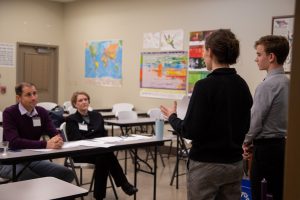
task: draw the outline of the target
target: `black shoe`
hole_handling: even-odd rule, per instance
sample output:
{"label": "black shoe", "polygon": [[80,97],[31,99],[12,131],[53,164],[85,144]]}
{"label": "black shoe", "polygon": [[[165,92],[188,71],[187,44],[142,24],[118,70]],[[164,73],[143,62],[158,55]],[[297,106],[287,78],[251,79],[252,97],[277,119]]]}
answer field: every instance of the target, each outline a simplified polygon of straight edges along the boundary
{"label": "black shoe", "polygon": [[130,196],[136,193],[137,191],[138,193],[138,189],[129,183],[127,183],[121,186],[121,187],[124,192],[128,195]]}

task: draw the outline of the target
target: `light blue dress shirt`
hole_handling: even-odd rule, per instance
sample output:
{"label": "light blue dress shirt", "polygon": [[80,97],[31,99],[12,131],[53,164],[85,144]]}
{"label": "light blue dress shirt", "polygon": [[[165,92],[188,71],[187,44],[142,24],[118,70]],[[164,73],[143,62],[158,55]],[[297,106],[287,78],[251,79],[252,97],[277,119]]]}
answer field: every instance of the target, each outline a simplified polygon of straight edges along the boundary
{"label": "light blue dress shirt", "polygon": [[244,143],[251,143],[253,139],[272,138],[282,138],[286,136],[287,125],[288,103],[289,84],[290,80],[284,73],[283,67],[280,67],[269,71],[266,77],[262,83],[258,86],[255,92],[253,104],[251,111],[251,122],[249,131],[246,135]]}

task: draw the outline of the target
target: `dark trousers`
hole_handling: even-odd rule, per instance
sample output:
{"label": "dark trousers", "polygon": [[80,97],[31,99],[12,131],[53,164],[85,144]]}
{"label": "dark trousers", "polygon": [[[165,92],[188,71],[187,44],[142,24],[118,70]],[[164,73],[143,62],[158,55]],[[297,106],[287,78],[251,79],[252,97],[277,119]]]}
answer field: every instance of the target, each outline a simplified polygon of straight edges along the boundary
{"label": "dark trousers", "polygon": [[284,159],[285,143],[285,139],[260,139],[253,142],[254,146],[253,151],[253,158],[251,172],[251,178],[250,176],[251,181],[252,199],[255,200],[261,200],[261,182],[264,177],[267,182],[267,190],[268,194],[273,194],[273,200],[283,200],[283,188],[284,166]]}
{"label": "dark trousers", "polygon": [[111,152],[112,153],[107,153],[103,154],[95,155],[80,157],[75,157],[73,158],[74,162],[89,163],[94,164],[95,166],[95,174],[94,193],[94,197],[97,198],[105,198],[106,194],[107,180],[109,172],[112,176],[116,185],[118,187],[128,183],[128,181],[115,155]]}

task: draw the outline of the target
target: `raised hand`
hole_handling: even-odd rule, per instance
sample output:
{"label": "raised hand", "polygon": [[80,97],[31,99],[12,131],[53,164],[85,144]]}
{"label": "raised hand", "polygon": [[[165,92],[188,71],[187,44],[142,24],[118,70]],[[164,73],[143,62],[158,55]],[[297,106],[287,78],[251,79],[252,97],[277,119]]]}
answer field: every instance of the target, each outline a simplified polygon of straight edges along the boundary
{"label": "raised hand", "polygon": [[177,107],[177,103],[178,102],[174,101],[173,107],[169,108],[166,107],[161,105],[160,108],[161,111],[165,118],[169,118],[170,115],[174,113],[176,113]]}

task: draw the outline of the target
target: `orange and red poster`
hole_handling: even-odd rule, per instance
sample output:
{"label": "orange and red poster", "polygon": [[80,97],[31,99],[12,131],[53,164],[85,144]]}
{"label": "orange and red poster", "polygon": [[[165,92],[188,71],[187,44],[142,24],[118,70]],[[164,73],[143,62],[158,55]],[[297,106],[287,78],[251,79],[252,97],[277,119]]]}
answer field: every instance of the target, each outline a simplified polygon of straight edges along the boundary
{"label": "orange and red poster", "polygon": [[160,98],[181,99],[186,93],[187,69],[188,61],[187,52],[183,51],[176,51],[174,52],[145,52],[141,54],[140,80],[140,89],[141,87],[140,95],[150,97]]}
{"label": "orange and red poster", "polygon": [[198,80],[205,78],[208,74],[209,73],[206,68],[204,60],[204,55],[205,41],[206,37],[210,35],[213,31],[196,31],[190,33],[189,50],[189,57],[188,78],[188,92],[189,96],[192,92],[195,84]]}

